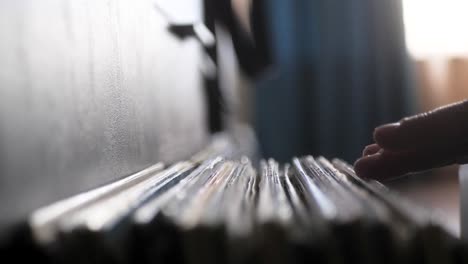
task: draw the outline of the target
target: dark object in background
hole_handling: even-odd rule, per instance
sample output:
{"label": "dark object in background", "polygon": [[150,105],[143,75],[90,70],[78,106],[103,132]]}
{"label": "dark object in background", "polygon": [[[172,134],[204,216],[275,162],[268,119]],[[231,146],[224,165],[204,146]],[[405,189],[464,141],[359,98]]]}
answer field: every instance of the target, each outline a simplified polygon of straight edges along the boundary
{"label": "dark object in background", "polygon": [[[216,30],[216,21],[225,25],[231,35],[234,47],[241,70],[252,79],[258,78],[272,65],[271,42],[268,34],[269,30],[267,27],[268,23],[266,15],[267,7],[264,0],[245,0],[250,7],[243,11],[250,12],[249,14],[240,14],[235,12],[232,0],[204,0],[204,22],[209,30],[215,34]],[[220,88],[218,73],[213,77],[205,77],[205,87],[208,103],[210,123],[210,128],[212,132],[218,132],[223,130],[223,122],[222,118],[224,101]],[[206,52],[213,62],[218,66],[217,49],[216,44],[214,45],[205,47]],[[246,17],[249,21],[240,21]]]}
{"label": "dark object in background", "polygon": [[[268,20],[268,7],[265,0],[241,0],[248,8],[243,12],[250,12],[247,14],[241,14],[235,11],[233,5],[234,0],[205,0],[206,7],[211,6],[210,9],[215,11],[214,17],[220,22],[225,25],[231,35],[240,66],[244,73],[251,78],[257,78],[273,64],[273,60],[271,52],[271,40],[269,36],[270,30]],[[241,21],[246,18],[249,21]]]}
{"label": "dark object in background", "polygon": [[[252,79],[257,79],[272,65],[272,57],[270,43],[270,39],[268,35],[266,11],[266,6],[264,0],[254,1],[247,0],[243,1],[247,7],[245,10],[235,12],[233,7],[234,1],[228,0],[204,0],[203,10],[204,16],[203,23],[196,21],[191,24],[174,24],[169,20],[168,31],[181,39],[192,37],[197,38],[203,46],[208,57],[215,66],[214,73],[210,74],[204,76],[204,86],[206,97],[208,104],[208,115],[210,130],[213,134],[224,130],[223,115],[227,110],[223,108],[225,103],[220,88],[218,54],[218,48],[216,42],[206,41],[197,31],[197,27],[208,29],[216,40],[216,24],[219,23],[225,26],[231,36],[234,47],[241,70],[247,76]],[[168,20],[172,19],[161,6],[157,2],[156,7]],[[246,14],[238,12],[248,12]]]}

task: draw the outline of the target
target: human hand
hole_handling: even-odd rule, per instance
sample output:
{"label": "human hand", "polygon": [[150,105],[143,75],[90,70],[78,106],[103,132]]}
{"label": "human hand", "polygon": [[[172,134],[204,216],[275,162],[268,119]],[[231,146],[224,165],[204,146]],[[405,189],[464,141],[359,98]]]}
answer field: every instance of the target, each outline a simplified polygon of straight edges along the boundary
{"label": "human hand", "polygon": [[355,171],[361,177],[383,180],[413,172],[422,171],[457,163],[461,164],[468,163],[468,100],[465,100],[414,116],[405,118],[397,123],[387,124],[376,128],[374,132],[374,139],[376,143],[368,146],[364,149],[362,157],[355,162]]}

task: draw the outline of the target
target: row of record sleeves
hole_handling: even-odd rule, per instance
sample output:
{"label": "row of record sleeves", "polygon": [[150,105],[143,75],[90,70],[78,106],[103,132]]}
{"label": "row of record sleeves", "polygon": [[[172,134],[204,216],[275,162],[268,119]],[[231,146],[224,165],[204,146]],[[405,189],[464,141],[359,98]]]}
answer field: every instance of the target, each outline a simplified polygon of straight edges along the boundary
{"label": "row of record sleeves", "polygon": [[351,166],[339,159],[329,160],[325,158],[308,156],[292,159],[290,163],[282,165],[272,159],[260,161],[255,167],[247,157],[235,158],[239,154],[225,149],[229,144],[218,142],[191,159],[166,166],[157,164],[136,174],[37,210],[24,224],[8,248],[2,250],[3,258],[32,261],[36,263],[227,263],[460,263],[468,262],[466,246],[444,228],[443,217],[435,215],[394,193],[378,182],[362,180],[356,176]]}

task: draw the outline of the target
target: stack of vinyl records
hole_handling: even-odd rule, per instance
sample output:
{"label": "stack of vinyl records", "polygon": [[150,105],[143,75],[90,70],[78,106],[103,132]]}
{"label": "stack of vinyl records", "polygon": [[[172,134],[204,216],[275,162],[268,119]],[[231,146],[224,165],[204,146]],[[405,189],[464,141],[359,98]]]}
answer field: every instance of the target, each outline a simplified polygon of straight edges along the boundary
{"label": "stack of vinyl records", "polygon": [[195,156],[192,160],[179,162],[165,168],[160,163],[132,176],[37,210],[27,222],[30,243],[16,254],[34,256],[35,263],[273,263],[462,263],[466,262],[463,244],[443,228],[440,219],[393,193],[377,182],[368,182],[356,177],[352,167],[337,159],[330,161],[322,157],[314,158],[310,156],[294,159],[288,164],[281,165],[271,159],[260,162],[256,167],[246,158],[233,159],[233,153],[218,156],[213,149]]}

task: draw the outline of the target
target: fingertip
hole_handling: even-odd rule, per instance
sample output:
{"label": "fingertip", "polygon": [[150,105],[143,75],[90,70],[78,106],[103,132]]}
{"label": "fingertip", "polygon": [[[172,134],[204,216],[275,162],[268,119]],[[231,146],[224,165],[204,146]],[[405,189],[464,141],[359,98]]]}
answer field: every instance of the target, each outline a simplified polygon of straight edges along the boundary
{"label": "fingertip", "polygon": [[[367,179],[372,179],[382,181],[390,180],[404,175],[413,170],[414,163],[419,163],[411,153],[403,152],[394,152],[386,151],[382,149],[377,153],[373,155],[362,158],[356,162],[358,172],[361,176],[360,177]],[[408,163],[409,159],[412,162]]]}
{"label": "fingertip", "polygon": [[399,170],[391,162],[386,155],[385,151],[381,150],[375,154],[361,158],[356,161],[354,165],[355,172],[359,177],[367,180],[371,179],[378,180],[382,180],[391,179],[392,177],[399,176]]}
{"label": "fingertip", "polygon": [[362,164],[363,162],[363,158],[359,159],[354,163],[354,170],[357,176],[364,179],[367,179],[366,175],[366,171]]}
{"label": "fingertip", "polygon": [[378,127],[374,130],[374,134],[373,135],[376,142],[380,147],[385,148],[392,149],[396,147],[394,143],[399,137],[398,133],[400,128],[400,123],[398,122],[396,123],[386,124]]}
{"label": "fingertip", "polygon": [[373,144],[366,146],[363,151],[362,154],[363,157],[368,156],[375,154],[381,150],[380,146],[377,144]]}
{"label": "fingertip", "polygon": [[369,179],[373,178],[373,169],[377,160],[379,155],[381,155],[378,153],[376,154],[375,154],[363,157],[357,160],[354,165],[354,169],[357,175],[361,178],[365,179]]}

